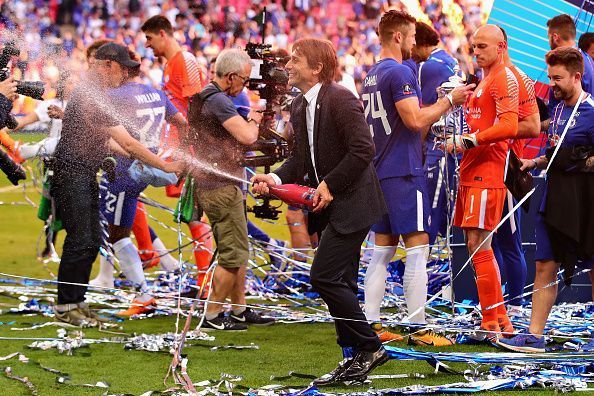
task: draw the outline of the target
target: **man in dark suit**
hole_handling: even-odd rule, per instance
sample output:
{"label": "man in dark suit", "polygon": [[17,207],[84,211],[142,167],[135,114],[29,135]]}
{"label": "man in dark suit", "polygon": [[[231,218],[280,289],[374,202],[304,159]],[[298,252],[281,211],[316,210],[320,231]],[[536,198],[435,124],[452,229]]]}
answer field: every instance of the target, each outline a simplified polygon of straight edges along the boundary
{"label": "man in dark suit", "polygon": [[386,208],[372,161],[375,151],[371,135],[358,100],[350,91],[332,82],[337,60],[335,51],[330,41],[308,38],[299,40],[294,44],[291,58],[286,67],[289,73],[289,83],[302,92],[292,103],[291,120],[295,134],[295,146],[291,156],[275,173],[253,176],[254,193],[268,194],[268,186],[295,182],[307,176],[308,184],[317,189],[313,199],[315,207],[310,218],[310,228],[322,235],[311,270],[311,284],[328,306],[329,312],[334,317],[339,346],[353,348],[357,352],[354,358],[343,361],[334,371],[315,380],[314,384],[321,385],[342,381],[363,380],[375,368],[388,360],[386,351],[365,318],[357,299],[357,278],[361,245],[372,224],[385,213]]}

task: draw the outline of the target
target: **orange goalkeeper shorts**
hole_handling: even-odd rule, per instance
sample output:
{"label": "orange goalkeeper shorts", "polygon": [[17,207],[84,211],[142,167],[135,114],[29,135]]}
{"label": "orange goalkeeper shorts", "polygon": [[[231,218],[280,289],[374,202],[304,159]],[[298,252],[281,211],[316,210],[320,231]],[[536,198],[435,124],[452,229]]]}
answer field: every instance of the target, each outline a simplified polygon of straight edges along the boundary
{"label": "orange goalkeeper shorts", "polygon": [[503,208],[507,192],[507,188],[484,188],[465,186],[459,186],[455,210],[454,225],[463,228],[476,228],[489,231],[493,230],[502,219]]}

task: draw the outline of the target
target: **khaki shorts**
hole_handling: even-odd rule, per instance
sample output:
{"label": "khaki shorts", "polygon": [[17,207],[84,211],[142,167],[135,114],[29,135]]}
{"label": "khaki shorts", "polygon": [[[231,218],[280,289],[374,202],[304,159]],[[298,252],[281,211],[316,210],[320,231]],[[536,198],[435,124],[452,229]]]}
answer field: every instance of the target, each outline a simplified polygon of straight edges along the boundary
{"label": "khaki shorts", "polygon": [[196,191],[196,197],[198,204],[202,207],[210,222],[218,252],[218,264],[223,267],[228,268],[237,268],[247,264],[249,256],[247,221],[242,192],[239,187],[232,185],[210,190],[204,190]]}

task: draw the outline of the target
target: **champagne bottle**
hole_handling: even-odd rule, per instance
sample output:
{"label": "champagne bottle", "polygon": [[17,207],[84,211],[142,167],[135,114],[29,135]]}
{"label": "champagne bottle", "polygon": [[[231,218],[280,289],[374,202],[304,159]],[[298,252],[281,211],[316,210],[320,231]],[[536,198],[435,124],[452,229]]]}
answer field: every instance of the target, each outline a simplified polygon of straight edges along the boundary
{"label": "champagne bottle", "polygon": [[310,187],[293,184],[280,184],[282,185],[270,186],[269,188],[270,194],[273,195],[287,204],[296,207],[310,211],[314,209],[313,198],[316,190]]}

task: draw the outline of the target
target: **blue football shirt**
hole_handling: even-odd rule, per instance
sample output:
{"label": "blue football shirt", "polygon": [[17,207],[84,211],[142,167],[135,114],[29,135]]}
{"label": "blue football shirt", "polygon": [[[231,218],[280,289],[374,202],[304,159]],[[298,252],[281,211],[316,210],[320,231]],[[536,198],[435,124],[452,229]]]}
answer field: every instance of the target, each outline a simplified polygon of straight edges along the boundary
{"label": "blue football shirt", "polygon": [[[428,106],[437,102],[438,98],[437,89],[452,76],[459,73],[459,66],[457,60],[442,49],[438,48],[432,51],[428,60],[419,65],[419,79],[422,95],[422,102],[423,106]],[[426,155],[433,159],[427,159],[428,162],[432,162],[437,158],[441,158],[444,154],[443,150],[438,148],[435,141],[435,136],[431,131],[427,134],[426,149]],[[446,121],[448,124],[455,124],[454,128],[459,131],[465,123],[463,114],[451,114]]]}
{"label": "blue football shirt", "polygon": [[421,133],[409,130],[402,120],[396,109],[395,104],[402,100],[412,98],[418,101],[421,93],[418,83],[411,69],[393,59],[388,58],[380,61],[373,66],[367,75],[363,83],[362,97],[365,107],[365,116],[375,143],[376,151],[374,162],[380,180],[395,177],[412,175],[417,176],[423,176],[423,162]]}
{"label": "blue football shirt", "polygon": [[[127,129],[128,133],[147,148],[154,152],[159,149],[161,133],[166,121],[178,113],[177,109],[170,101],[164,92],[145,85],[133,82],[129,82],[119,87],[113,89],[109,91],[109,95],[113,109],[113,116]],[[127,165],[131,164],[132,159],[118,158],[118,164]]]}
{"label": "blue football shirt", "polygon": [[433,51],[427,61],[420,64],[419,69],[419,80],[422,93],[422,102],[424,106],[430,105],[436,103],[438,96],[436,90],[442,83],[448,81],[451,76],[459,72],[458,62],[444,50],[438,48]]}

